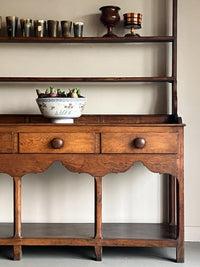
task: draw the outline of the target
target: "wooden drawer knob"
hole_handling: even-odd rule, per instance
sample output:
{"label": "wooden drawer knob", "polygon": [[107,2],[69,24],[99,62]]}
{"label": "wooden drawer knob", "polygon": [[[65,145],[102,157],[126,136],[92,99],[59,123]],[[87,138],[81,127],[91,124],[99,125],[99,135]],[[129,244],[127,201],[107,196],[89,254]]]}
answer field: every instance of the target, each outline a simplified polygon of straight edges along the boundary
{"label": "wooden drawer knob", "polygon": [[64,141],[60,138],[54,138],[51,142],[51,144],[52,148],[57,149],[59,149],[63,147],[64,143]]}
{"label": "wooden drawer knob", "polygon": [[141,149],[145,147],[146,142],[144,138],[136,138],[134,141],[134,146],[137,148]]}

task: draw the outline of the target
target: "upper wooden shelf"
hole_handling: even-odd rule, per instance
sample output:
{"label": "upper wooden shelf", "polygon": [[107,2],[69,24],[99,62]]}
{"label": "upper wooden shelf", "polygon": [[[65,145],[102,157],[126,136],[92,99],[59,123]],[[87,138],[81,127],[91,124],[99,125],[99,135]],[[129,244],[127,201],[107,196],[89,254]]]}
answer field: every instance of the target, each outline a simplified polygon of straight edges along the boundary
{"label": "upper wooden shelf", "polygon": [[141,37],[137,38],[127,37],[107,38],[103,37],[85,37],[77,38],[73,37],[67,38],[59,37],[55,38],[49,37],[44,37],[40,38],[36,37],[0,37],[0,42],[5,43],[132,43],[153,42],[173,42],[175,37],[171,36],[147,36],[145,37]]}
{"label": "upper wooden shelf", "polygon": [[0,77],[0,82],[167,82],[171,83],[175,81],[175,77]]}

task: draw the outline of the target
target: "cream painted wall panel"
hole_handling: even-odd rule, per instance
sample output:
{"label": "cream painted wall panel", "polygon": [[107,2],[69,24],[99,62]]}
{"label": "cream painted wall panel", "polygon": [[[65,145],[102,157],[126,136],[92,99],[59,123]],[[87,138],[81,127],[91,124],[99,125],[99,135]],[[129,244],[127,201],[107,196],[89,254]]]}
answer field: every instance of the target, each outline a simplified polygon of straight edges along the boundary
{"label": "cream painted wall panel", "polygon": [[116,44],[113,48],[113,44],[41,44],[14,44],[1,44],[0,56],[4,63],[1,69],[1,75],[8,76],[12,74],[12,76],[52,76],[50,75],[59,76],[67,75],[72,76],[114,76],[112,75],[120,76],[124,75],[129,76],[139,76],[143,75],[148,76],[158,76],[156,75],[164,76],[166,72],[167,66],[163,63],[166,58],[165,56],[167,47],[165,44],[143,44],[140,46],[137,44],[129,45],[131,44]]}
{"label": "cream painted wall panel", "polygon": [[46,172],[36,175],[30,174],[23,177],[22,182],[23,197],[22,198],[22,220],[28,222],[67,222],[93,222],[94,216],[94,182],[92,177],[86,174],[81,175],[68,172],[59,162],[55,162]]}
{"label": "cream painted wall panel", "polygon": [[[179,66],[178,79],[179,77],[179,93],[180,99],[179,104],[180,108],[180,112],[184,119],[187,125],[185,129],[185,212],[186,210],[185,217],[186,225],[188,229],[187,234],[187,238],[192,240],[199,241],[198,236],[199,238],[200,217],[199,210],[200,197],[199,192],[200,185],[199,168],[199,157],[200,145],[198,141],[200,135],[199,118],[200,108],[199,101],[200,97],[199,82],[199,66],[200,56],[199,41],[200,41],[198,25],[200,24],[200,18],[199,14],[200,2],[197,0],[190,0],[192,1],[182,0],[179,9],[179,52],[178,54],[179,58],[178,62]],[[191,17],[191,21],[185,20],[186,16]],[[192,38],[187,37],[186,33],[188,33]]]}
{"label": "cream painted wall panel", "polygon": [[[129,114],[133,113],[137,114],[141,113],[145,114],[166,113],[167,109],[165,104],[166,90],[165,86],[161,84],[157,84],[148,88],[148,86],[126,84],[123,89],[119,83],[114,86],[109,84],[96,86],[86,83],[88,84],[82,84],[78,86],[82,92],[88,99],[86,107],[84,111],[85,114],[102,114],[107,113],[111,114],[115,113],[120,114]],[[35,101],[36,95],[35,88],[44,89],[50,86],[47,84],[25,84],[21,83],[20,85],[11,85],[3,84],[2,87],[0,111],[2,113],[30,113],[39,114],[40,112]],[[51,83],[58,88],[60,87],[67,91],[69,87],[70,89],[77,85],[71,84],[57,84]],[[9,103],[2,100],[9,98]],[[144,94],[140,94],[142,90],[144,90]],[[12,97],[17,93],[17,97]]]}

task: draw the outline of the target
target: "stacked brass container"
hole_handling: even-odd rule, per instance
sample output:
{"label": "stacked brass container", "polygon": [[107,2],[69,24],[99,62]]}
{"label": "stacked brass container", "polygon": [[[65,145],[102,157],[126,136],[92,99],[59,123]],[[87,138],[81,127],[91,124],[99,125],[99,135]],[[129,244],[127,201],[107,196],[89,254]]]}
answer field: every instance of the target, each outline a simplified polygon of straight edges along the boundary
{"label": "stacked brass container", "polygon": [[139,37],[139,35],[134,32],[134,29],[139,29],[141,28],[142,18],[142,14],[140,13],[127,13],[123,15],[124,17],[124,25],[126,28],[130,28],[131,29],[131,33],[130,34],[126,34],[125,37]]}
{"label": "stacked brass container", "polygon": [[2,22],[2,17],[0,15],[0,36],[1,34]]}

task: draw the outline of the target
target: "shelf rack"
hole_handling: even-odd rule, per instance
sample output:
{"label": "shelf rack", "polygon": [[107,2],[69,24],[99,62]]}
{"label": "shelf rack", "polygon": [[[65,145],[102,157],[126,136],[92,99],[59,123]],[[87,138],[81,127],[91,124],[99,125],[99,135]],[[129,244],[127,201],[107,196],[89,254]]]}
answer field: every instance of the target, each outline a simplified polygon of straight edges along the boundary
{"label": "shelf rack", "polygon": [[87,43],[125,43],[172,43],[172,76],[168,77],[104,77],[0,77],[0,82],[67,82],[93,82],[91,83],[100,82],[122,83],[131,82],[145,82],[165,82],[172,83],[172,113],[177,115],[177,81],[176,79],[177,71],[177,20],[176,16],[177,8],[176,1],[174,1],[173,6],[173,36],[144,36],[139,38],[125,37],[110,38],[100,37],[80,37],[82,38],[72,37],[67,38],[59,37],[55,38],[49,37],[44,37],[40,38],[36,37],[0,37],[0,43],[78,43],[82,44]]}

